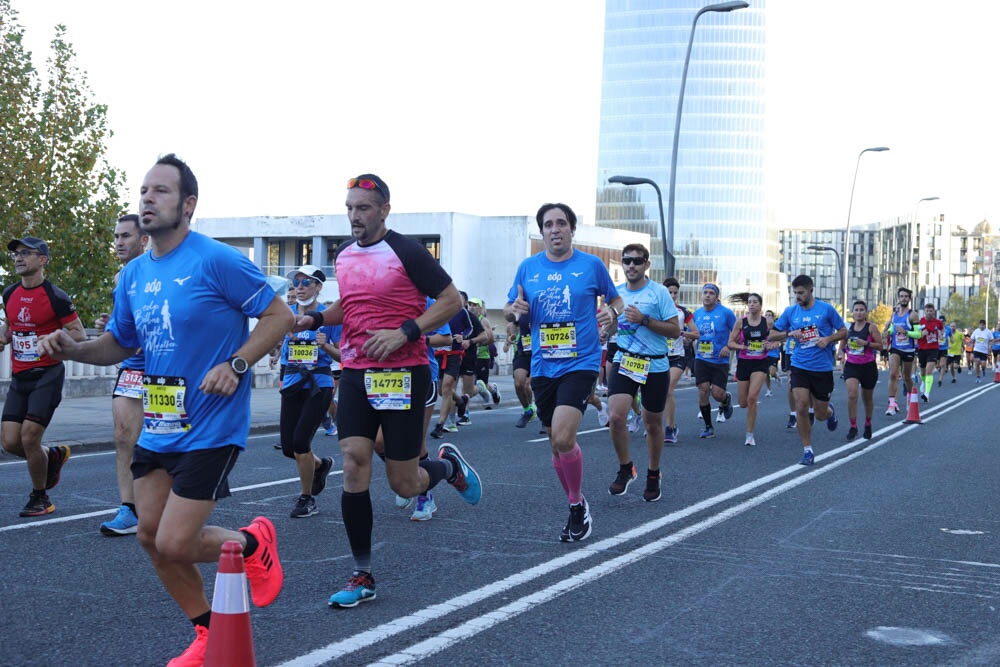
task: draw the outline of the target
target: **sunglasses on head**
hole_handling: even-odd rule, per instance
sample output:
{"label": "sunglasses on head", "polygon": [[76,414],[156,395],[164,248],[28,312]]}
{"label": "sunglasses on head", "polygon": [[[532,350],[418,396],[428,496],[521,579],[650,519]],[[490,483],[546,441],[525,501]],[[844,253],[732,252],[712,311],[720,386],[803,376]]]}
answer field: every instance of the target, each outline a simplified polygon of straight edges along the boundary
{"label": "sunglasses on head", "polygon": [[640,257],[623,257],[621,261],[624,266],[633,265],[641,265],[646,263],[647,259]]}
{"label": "sunglasses on head", "polygon": [[369,190],[373,190],[377,192],[385,199],[388,199],[386,194],[376,181],[369,179],[365,179],[351,178],[347,184],[347,189],[359,188]]}
{"label": "sunglasses on head", "polygon": [[319,282],[316,278],[306,278],[300,279],[296,278],[291,281],[294,287],[305,286],[307,287]]}

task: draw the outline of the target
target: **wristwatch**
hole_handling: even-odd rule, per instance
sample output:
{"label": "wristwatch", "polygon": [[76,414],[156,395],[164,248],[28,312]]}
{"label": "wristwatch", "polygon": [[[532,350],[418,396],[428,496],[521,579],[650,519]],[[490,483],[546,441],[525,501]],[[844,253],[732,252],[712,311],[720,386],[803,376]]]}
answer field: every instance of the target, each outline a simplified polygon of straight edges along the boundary
{"label": "wristwatch", "polygon": [[226,360],[234,372],[239,376],[243,376],[248,371],[249,367],[248,363],[244,358],[237,356],[232,356]]}
{"label": "wristwatch", "polygon": [[644,315],[641,321],[641,325],[647,327],[649,326],[650,319],[648,315]]}

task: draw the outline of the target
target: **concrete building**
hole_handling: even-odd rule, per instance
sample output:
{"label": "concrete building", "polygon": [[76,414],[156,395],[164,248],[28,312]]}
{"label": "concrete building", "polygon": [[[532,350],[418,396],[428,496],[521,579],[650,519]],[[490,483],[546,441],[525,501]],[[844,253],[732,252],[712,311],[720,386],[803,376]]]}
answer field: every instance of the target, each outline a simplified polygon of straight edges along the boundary
{"label": "concrete building", "polygon": [[[848,273],[848,309],[855,299],[865,300],[871,308],[880,303],[895,305],[897,288],[904,286],[914,291],[914,302],[920,305],[928,301],[944,308],[951,295],[956,293],[966,299],[986,289],[992,277],[992,287],[1000,286],[1000,267],[993,266],[1000,258],[990,224],[985,220],[968,228],[945,220],[945,215],[939,214],[927,220],[897,218],[852,228]],[[842,292],[842,267],[843,230],[800,230],[782,230],[780,237],[782,269],[790,278],[802,273],[812,276],[816,285],[815,297],[840,305]]]}

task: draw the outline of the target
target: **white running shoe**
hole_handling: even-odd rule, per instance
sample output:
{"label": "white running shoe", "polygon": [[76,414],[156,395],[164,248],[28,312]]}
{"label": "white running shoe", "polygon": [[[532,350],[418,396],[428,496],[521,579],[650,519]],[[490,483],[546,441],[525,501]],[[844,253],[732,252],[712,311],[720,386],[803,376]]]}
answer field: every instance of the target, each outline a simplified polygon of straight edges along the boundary
{"label": "white running shoe", "polygon": [[607,406],[603,401],[601,404],[602,406],[599,412],[598,417],[599,425],[602,427],[606,427],[609,422],[609,416],[607,410]]}
{"label": "white running shoe", "polygon": [[638,414],[631,411],[628,422],[628,429],[629,433],[636,433],[642,424],[642,418],[641,413]]}

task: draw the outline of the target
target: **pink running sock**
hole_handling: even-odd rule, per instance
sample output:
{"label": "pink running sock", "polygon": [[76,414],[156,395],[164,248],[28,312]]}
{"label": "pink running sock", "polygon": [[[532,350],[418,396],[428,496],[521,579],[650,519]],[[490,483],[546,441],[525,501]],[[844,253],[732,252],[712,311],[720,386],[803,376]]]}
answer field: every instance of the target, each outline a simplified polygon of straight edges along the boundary
{"label": "pink running sock", "polygon": [[582,502],[582,476],[583,472],[582,457],[582,451],[576,442],[573,449],[568,452],[560,452],[559,457],[564,476],[568,499],[570,504],[574,504]]}
{"label": "pink running sock", "polygon": [[553,455],[552,460],[553,466],[560,482],[566,494],[569,495],[569,488],[563,466],[559,456]]}

